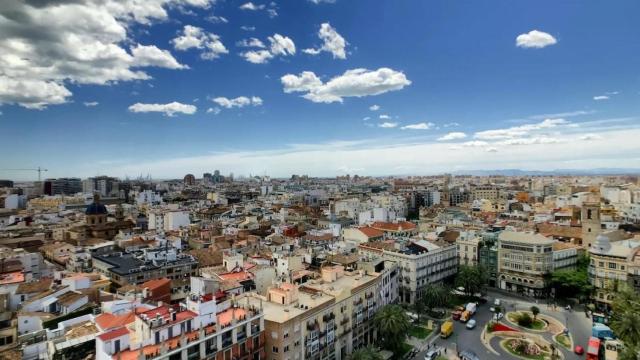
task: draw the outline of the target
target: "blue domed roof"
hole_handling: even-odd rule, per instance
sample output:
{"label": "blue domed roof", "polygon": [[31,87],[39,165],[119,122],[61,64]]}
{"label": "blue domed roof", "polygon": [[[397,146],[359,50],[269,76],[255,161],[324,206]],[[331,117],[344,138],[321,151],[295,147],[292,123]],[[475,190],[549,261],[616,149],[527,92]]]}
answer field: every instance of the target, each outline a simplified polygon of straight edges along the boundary
{"label": "blue domed roof", "polygon": [[98,194],[94,194],[94,199],[93,203],[87,206],[85,213],[87,215],[104,215],[108,214],[108,212],[105,206],[101,204],[100,203],[100,198]]}
{"label": "blue domed roof", "polygon": [[88,205],[85,212],[86,215],[95,215],[106,214],[108,213],[106,208],[104,205],[97,203],[93,203],[89,205]]}

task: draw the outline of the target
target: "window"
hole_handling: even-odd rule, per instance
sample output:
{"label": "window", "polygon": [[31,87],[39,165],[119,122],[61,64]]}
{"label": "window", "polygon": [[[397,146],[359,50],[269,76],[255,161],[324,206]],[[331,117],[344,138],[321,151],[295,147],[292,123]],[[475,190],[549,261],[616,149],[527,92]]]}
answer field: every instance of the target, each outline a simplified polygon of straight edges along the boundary
{"label": "window", "polygon": [[273,345],[272,352],[276,353],[280,352],[279,351],[278,347],[274,346]]}
{"label": "window", "polygon": [[617,264],[615,263],[610,263],[612,262],[608,263],[609,270],[610,269],[615,269],[617,268]]}

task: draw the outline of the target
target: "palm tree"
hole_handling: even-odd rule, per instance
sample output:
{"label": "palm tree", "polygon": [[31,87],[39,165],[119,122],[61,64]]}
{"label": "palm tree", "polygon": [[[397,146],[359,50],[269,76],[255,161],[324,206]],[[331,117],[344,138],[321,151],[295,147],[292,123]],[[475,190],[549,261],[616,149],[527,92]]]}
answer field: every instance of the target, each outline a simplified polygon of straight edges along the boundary
{"label": "palm tree", "polygon": [[378,351],[371,347],[365,347],[356,350],[348,356],[348,360],[383,360],[383,358]]}
{"label": "palm tree", "polygon": [[531,306],[531,308],[530,309],[533,315],[534,323],[537,319],[537,315],[540,313],[540,309],[536,306]]}
{"label": "palm tree", "polygon": [[626,343],[636,345],[640,344],[640,314],[634,311],[626,311],[622,314],[616,313],[611,322],[611,328],[618,337],[622,339]]}
{"label": "palm tree", "polygon": [[396,352],[400,350],[410,328],[409,318],[402,307],[398,305],[387,305],[383,307],[375,314],[374,321],[379,333],[386,348]]}

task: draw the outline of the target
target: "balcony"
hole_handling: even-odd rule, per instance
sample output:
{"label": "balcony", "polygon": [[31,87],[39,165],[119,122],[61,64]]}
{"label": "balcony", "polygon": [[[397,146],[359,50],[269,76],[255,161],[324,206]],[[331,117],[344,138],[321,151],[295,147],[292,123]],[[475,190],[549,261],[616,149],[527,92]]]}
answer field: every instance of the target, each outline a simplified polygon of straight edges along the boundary
{"label": "balcony", "polygon": [[335,316],[333,312],[332,312],[328,314],[325,314],[323,317],[323,321],[326,322],[330,321],[336,318],[335,317]]}

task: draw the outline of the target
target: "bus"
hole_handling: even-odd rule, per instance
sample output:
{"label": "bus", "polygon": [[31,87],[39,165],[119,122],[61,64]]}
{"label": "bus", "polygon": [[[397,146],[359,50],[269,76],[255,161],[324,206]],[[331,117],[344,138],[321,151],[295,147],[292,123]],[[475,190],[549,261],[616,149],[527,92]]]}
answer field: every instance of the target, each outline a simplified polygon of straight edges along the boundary
{"label": "bus", "polygon": [[589,340],[587,350],[586,360],[599,360],[599,356],[600,350],[601,340],[597,338],[592,336]]}

